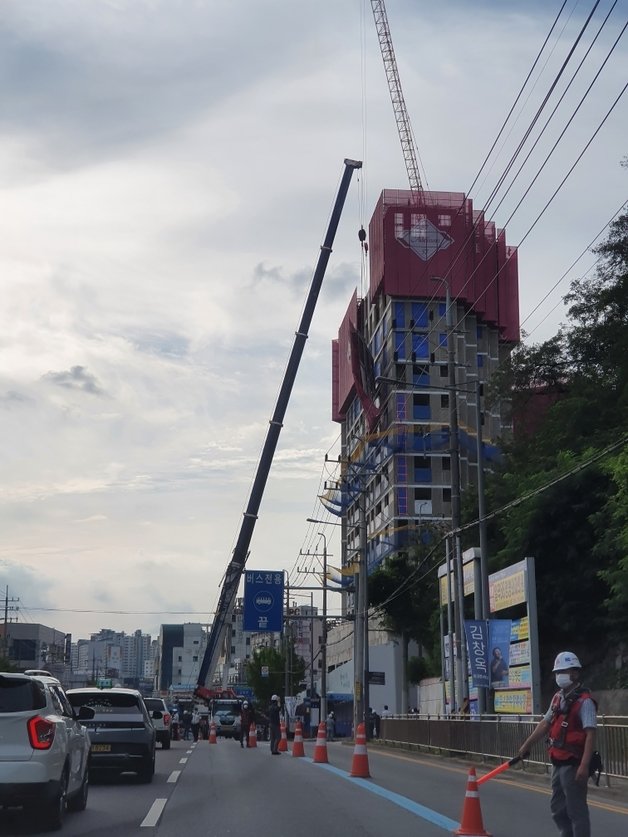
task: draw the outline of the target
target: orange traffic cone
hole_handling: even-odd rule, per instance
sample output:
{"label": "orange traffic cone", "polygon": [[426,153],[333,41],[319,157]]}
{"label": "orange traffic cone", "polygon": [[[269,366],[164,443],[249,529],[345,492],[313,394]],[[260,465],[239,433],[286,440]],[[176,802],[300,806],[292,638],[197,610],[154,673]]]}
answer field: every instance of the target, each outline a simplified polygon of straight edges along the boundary
{"label": "orange traffic cone", "polygon": [[294,736],[292,752],[292,757],[301,757],[305,756],[303,738],[302,725],[300,721],[297,721]]}
{"label": "orange traffic cone", "polygon": [[355,741],[355,745],[350,776],[355,777],[366,778],[370,777],[368,758],[366,744],[366,738],[365,723],[360,723],[357,728],[357,732]]}
{"label": "orange traffic cone", "polygon": [[481,810],[475,768],[471,767],[469,771],[460,827],[454,831],[454,835],[463,835],[466,837],[491,837],[491,834],[484,829]]}
{"label": "orange traffic cone", "polygon": [[248,744],[248,748],[257,748],[257,728],[256,723],[252,722],[249,729]]}
{"label": "orange traffic cone", "polygon": [[213,720],[210,725],[209,744],[217,744],[216,725],[214,721]]}
{"label": "orange traffic cone", "polygon": [[324,721],[319,723],[316,743],[314,751],[313,762],[316,763],[328,763],[326,732],[326,724]]}
{"label": "orange traffic cone", "polygon": [[280,731],[281,737],[277,748],[279,752],[288,752],[288,743],[286,725],[283,721],[280,724]]}

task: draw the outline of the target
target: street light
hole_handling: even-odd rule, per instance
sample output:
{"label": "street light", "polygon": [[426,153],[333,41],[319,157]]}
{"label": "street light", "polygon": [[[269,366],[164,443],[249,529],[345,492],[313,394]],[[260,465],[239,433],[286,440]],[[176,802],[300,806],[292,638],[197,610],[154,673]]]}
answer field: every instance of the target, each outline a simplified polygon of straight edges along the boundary
{"label": "street light", "polygon": [[328,521],[321,520],[308,517],[306,518],[307,522],[315,523],[323,525],[342,526],[342,523],[338,522]]}

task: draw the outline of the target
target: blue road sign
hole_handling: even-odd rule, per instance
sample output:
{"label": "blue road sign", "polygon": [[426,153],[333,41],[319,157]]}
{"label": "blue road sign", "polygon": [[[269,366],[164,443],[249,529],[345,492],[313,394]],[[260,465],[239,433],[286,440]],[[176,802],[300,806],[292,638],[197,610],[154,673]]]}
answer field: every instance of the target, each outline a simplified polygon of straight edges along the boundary
{"label": "blue road sign", "polygon": [[244,630],[256,632],[281,632],[283,627],[283,607],[284,575],[283,571],[274,571],[253,570],[245,572],[244,608]]}

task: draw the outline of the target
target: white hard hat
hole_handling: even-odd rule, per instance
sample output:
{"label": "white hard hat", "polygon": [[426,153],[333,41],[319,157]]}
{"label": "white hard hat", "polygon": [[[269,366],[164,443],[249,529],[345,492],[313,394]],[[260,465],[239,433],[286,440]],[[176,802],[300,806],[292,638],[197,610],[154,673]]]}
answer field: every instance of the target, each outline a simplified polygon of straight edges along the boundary
{"label": "white hard hat", "polygon": [[271,702],[274,701],[279,701],[279,699],[278,695],[274,694],[273,694],[271,698]]}
{"label": "white hard hat", "polygon": [[558,654],[555,660],[553,672],[565,671],[574,668],[582,668],[581,664],[577,656],[573,652],[565,651]]}

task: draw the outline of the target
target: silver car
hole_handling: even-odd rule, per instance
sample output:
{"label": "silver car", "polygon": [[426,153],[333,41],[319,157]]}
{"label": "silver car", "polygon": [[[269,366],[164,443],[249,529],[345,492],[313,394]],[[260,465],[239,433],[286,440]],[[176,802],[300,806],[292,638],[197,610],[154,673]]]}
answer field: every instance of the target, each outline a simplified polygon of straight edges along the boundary
{"label": "silver car", "polygon": [[79,723],[58,680],[50,676],[2,672],[0,676],[0,806],[25,806],[43,827],[54,830],[61,827],[66,809],[77,811],[84,810],[87,802],[89,777],[88,772],[90,744],[86,729]]}

